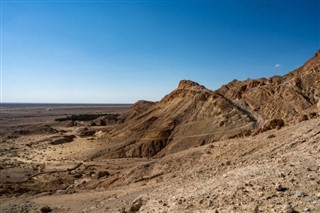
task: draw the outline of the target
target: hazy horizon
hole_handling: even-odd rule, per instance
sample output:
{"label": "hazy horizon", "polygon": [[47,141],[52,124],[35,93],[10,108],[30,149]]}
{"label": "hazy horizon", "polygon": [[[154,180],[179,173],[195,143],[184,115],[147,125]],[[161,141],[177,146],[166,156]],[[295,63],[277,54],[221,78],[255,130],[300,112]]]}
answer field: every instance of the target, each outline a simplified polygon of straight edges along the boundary
{"label": "hazy horizon", "polygon": [[282,75],[299,67],[316,52],[320,45],[320,2],[316,0],[304,1],[300,0],[294,1],[158,1],[41,1],[6,1],[1,1],[1,102],[30,103],[90,104],[131,103],[141,99],[157,101],[177,87],[179,81],[183,79],[193,80],[213,90],[234,79],[243,80],[249,78],[269,77],[275,75]]}
{"label": "hazy horizon", "polygon": [[60,102],[1,102],[0,105],[109,105],[113,106],[117,105],[131,105],[135,103],[96,103],[82,103],[78,102],[72,103],[64,102],[58,103]]}

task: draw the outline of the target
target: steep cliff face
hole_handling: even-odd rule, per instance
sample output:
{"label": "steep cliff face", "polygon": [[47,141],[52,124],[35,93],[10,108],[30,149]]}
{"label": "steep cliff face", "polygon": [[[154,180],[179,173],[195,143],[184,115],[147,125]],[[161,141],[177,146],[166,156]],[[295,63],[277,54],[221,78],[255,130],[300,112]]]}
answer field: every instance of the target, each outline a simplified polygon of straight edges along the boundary
{"label": "steep cliff face", "polygon": [[255,134],[268,129],[277,128],[317,116],[318,112],[320,95],[320,56],[319,51],[315,56],[298,69],[284,76],[277,76],[252,80],[240,81],[235,80],[215,91],[210,90],[199,84],[188,80],[182,80],[176,89],[157,103],[140,101],[133,105],[129,111],[121,116],[121,123],[111,131],[117,141],[126,141],[122,147],[107,155],[115,157],[144,157],[161,156],[176,152],[224,138]]}

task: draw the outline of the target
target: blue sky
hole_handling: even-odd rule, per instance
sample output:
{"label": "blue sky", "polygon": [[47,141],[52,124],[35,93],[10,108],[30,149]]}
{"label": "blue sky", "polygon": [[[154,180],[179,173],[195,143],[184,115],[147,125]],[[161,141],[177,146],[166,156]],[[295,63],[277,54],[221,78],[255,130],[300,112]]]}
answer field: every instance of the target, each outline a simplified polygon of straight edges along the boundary
{"label": "blue sky", "polygon": [[2,77],[1,81],[2,93],[1,101],[6,102],[96,103],[132,103],[140,99],[158,100],[177,87],[178,82],[182,79],[191,79],[211,89],[215,89],[234,79],[243,80],[249,78],[267,77],[284,74],[300,66],[320,48],[320,1],[316,0],[242,1],[238,0],[226,1],[70,1],[45,0],[41,1],[5,1],[1,1],[2,34]]}

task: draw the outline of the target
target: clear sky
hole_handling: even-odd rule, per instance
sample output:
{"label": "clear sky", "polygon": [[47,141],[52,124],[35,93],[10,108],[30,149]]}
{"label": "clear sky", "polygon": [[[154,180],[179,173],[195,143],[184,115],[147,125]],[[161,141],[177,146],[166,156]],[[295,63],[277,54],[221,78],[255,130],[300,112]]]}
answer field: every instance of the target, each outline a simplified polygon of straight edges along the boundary
{"label": "clear sky", "polygon": [[3,102],[101,103],[132,103],[140,99],[158,100],[177,87],[178,82],[182,79],[191,79],[211,89],[215,89],[234,79],[244,80],[248,78],[269,77],[273,75],[281,75],[300,66],[320,48],[320,0],[285,0],[175,1],[71,1],[57,0],[27,1],[1,0],[1,44],[2,74],[1,85]]}

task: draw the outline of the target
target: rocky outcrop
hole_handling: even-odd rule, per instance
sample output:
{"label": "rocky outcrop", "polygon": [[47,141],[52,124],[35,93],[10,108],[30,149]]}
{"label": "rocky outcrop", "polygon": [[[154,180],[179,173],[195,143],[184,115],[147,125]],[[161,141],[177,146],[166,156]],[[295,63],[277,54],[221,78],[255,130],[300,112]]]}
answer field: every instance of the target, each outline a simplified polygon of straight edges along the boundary
{"label": "rocky outcrop", "polygon": [[197,90],[201,90],[206,89],[205,87],[195,82],[188,80],[182,80],[179,82],[178,89],[187,89],[191,90],[192,89]]}
{"label": "rocky outcrop", "polygon": [[233,101],[237,102],[243,106],[246,106],[250,113],[258,115],[262,122],[270,119],[279,118],[283,119],[286,124],[291,124],[296,123],[301,115],[313,113],[316,111],[316,104],[320,97],[320,55],[316,54],[313,58],[308,61],[300,68],[284,76],[275,76],[268,79],[264,78],[254,80],[250,79],[243,81],[239,81],[235,80],[217,90],[218,93]]}

